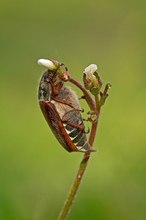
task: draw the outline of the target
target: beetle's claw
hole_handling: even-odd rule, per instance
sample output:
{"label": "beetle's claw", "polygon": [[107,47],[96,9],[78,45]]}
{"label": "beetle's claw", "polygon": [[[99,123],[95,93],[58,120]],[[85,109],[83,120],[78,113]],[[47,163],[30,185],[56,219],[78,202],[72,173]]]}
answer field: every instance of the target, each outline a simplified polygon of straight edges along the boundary
{"label": "beetle's claw", "polygon": [[84,111],[84,109],[83,108],[79,109],[74,108],[75,111],[78,111],[83,113]]}
{"label": "beetle's claw", "polygon": [[80,111],[83,113],[84,111],[83,107]]}
{"label": "beetle's claw", "polygon": [[84,95],[80,97],[79,100],[84,99],[86,99],[85,95]]}
{"label": "beetle's claw", "polygon": [[95,123],[97,120],[97,113],[94,111],[90,111],[86,113],[89,115],[88,120],[89,121],[92,123]]}
{"label": "beetle's claw", "polygon": [[83,121],[89,121],[89,118],[83,118]]}
{"label": "beetle's claw", "polygon": [[95,113],[95,111],[91,110],[92,111],[88,111],[87,114],[90,115]]}

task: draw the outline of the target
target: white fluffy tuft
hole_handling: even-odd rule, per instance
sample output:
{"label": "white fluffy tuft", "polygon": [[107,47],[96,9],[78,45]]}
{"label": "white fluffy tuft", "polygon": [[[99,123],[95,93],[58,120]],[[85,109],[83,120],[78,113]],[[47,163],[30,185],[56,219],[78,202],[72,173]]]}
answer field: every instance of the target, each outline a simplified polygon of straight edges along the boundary
{"label": "white fluffy tuft", "polygon": [[53,70],[57,68],[54,63],[50,60],[46,59],[39,59],[38,62],[38,64],[45,67],[50,70]]}

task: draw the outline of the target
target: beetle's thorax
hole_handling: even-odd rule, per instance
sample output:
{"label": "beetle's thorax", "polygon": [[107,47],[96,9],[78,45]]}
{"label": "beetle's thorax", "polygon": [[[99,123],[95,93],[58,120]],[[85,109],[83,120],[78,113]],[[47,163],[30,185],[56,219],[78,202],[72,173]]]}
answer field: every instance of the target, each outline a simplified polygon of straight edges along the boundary
{"label": "beetle's thorax", "polygon": [[51,70],[47,70],[42,76],[40,81],[39,88],[39,94],[38,94],[40,102],[41,101],[50,101],[52,97],[53,97],[59,94],[59,92],[63,85],[63,81],[58,77],[56,69],[55,71]]}

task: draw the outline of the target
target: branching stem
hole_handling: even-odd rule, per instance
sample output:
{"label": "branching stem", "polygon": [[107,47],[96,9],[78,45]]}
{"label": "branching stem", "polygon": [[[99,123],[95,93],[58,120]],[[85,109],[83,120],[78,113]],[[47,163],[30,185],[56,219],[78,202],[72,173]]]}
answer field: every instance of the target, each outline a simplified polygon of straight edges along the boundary
{"label": "branching stem", "polygon": [[[77,194],[78,189],[84,174],[91,154],[92,153],[88,152],[86,153],[85,153],[79,167],[77,174],[75,178],[72,186],[66,200],[64,205],[58,217],[58,220],[65,220],[70,210],[75,197]],[[69,81],[75,85],[83,92],[88,105],[89,105],[90,110],[95,112],[97,116],[97,118],[96,122],[92,123],[91,133],[90,134],[89,139],[89,143],[92,147],[93,145],[96,133],[98,122],[100,112],[100,108],[99,97],[97,96],[95,96],[95,102],[83,86],[73,78],[72,79],[71,77]]]}

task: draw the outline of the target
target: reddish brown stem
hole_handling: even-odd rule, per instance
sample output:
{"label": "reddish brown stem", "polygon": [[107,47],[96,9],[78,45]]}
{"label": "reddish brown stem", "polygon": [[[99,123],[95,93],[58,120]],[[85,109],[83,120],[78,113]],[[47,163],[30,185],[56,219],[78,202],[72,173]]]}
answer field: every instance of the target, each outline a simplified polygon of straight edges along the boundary
{"label": "reddish brown stem", "polygon": [[96,111],[96,103],[95,102],[85,88],[78,82],[74,79],[70,77],[69,81],[80,89],[84,94],[84,96],[91,110]]}
{"label": "reddish brown stem", "polygon": [[[89,142],[92,147],[95,138],[97,127],[99,117],[100,111],[100,107],[98,97],[95,99],[95,102],[85,88],[78,82],[75,79],[71,78],[68,80],[75,85],[83,92],[88,105],[89,106],[91,111],[93,111],[97,113],[97,119],[96,123],[93,123],[92,126],[90,134],[89,141]],[[87,154],[89,154],[88,152]]]}
{"label": "reddish brown stem", "polygon": [[[85,153],[81,162],[76,176],[70,191],[65,202],[64,206],[61,211],[59,215],[58,220],[64,220],[67,216],[68,213],[71,208],[73,201],[76,195],[80,184],[86,169],[91,153],[90,152],[86,152],[88,153]],[[89,105],[91,111],[93,111],[97,113],[97,119],[95,123],[92,123],[91,134],[90,132],[89,142],[92,147],[93,145],[96,133],[97,128],[100,109],[98,97],[96,97],[95,102],[90,95],[82,85],[78,82],[72,78],[71,77],[69,81],[75,85],[83,92],[88,105]]]}

